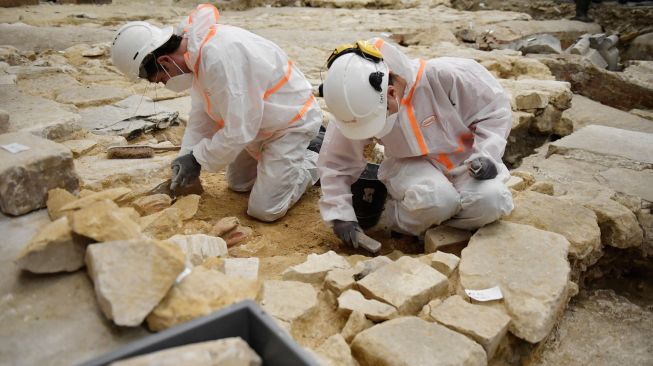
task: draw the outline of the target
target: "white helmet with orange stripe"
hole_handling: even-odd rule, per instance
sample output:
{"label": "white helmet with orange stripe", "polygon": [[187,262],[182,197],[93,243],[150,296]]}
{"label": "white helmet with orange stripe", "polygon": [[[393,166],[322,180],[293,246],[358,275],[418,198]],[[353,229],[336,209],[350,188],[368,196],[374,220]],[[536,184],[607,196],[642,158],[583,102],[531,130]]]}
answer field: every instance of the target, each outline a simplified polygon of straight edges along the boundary
{"label": "white helmet with orange stripe", "polygon": [[111,58],[114,65],[131,80],[135,80],[140,77],[147,77],[142,68],[143,61],[145,57],[167,42],[173,36],[173,27],[160,28],[143,21],[134,21],[126,24],[119,29],[113,41],[111,48]]}
{"label": "white helmet with orange stripe", "polygon": [[373,60],[352,52],[340,56],[331,62],[323,87],[323,92],[325,100],[330,112],[336,117],[336,122],[343,135],[350,139],[358,140],[370,138],[386,130],[387,104],[387,95],[389,75],[389,68],[382,60]]}

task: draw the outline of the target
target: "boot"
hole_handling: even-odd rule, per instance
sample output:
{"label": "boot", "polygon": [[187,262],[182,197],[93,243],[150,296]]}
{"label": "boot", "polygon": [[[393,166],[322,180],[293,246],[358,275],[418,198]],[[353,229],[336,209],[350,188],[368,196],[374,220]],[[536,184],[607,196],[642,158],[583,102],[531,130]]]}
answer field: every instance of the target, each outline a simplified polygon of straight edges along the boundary
{"label": "boot", "polygon": [[576,16],[571,19],[589,23],[594,21],[593,20],[593,19],[588,16],[588,13],[591,2],[591,0],[576,0]]}

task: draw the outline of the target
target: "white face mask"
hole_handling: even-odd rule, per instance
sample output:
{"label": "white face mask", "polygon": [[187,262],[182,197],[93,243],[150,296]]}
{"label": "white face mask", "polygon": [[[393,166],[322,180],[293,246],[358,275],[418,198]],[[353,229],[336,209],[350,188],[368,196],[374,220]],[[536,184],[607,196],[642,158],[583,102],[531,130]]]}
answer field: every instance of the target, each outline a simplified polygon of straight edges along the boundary
{"label": "white face mask", "polygon": [[[379,139],[390,133],[394,126],[398,118],[399,112],[398,114],[398,111],[392,114],[388,115],[387,115],[383,129],[378,133],[374,136]],[[399,101],[399,100],[397,100],[397,103],[398,109],[401,105]]]}
{"label": "white face mask", "polygon": [[173,61],[172,61],[175,65],[181,72],[181,74],[173,77],[171,77],[169,73],[162,67],[165,73],[169,76],[169,80],[165,83],[165,87],[170,90],[174,92],[182,92],[188,89],[192,86],[193,80],[193,73],[184,73],[182,69]]}

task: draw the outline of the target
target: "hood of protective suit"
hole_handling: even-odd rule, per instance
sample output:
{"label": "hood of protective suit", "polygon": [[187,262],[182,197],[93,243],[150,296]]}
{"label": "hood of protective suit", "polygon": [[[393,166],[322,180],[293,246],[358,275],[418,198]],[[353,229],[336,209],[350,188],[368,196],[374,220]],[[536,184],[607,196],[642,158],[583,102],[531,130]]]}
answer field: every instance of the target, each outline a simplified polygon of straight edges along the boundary
{"label": "hood of protective suit", "polygon": [[400,50],[399,46],[383,37],[384,45],[382,52],[383,57],[390,70],[404,79],[409,85],[413,83],[419,68],[419,60],[410,58]]}
{"label": "hood of protective suit", "polygon": [[[219,21],[219,13],[216,7],[209,4],[202,4],[197,7],[190,15],[179,23],[175,31],[176,35],[184,36],[188,39],[187,48],[187,55],[197,55],[202,43],[209,33],[214,25]],[[188,66],[192,68],[196,61],[195,59],[187,59]]]}

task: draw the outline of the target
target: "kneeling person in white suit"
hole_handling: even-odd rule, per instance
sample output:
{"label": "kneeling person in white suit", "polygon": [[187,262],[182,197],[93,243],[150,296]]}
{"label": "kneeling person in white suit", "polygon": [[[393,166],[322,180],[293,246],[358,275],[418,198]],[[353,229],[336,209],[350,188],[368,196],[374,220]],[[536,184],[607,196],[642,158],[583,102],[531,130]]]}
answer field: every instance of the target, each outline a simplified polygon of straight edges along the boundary
{"label": "kneeling person in white suit", "polygon": [[379,38],[335,50],[328,62],[328,70],[323,86],[323,93],[327,106],[336,118],[328,127],[318,162],[323,195],[320,201],[320,210],[323,219],[343,242],[356,246],[356,232],[360,230],[352,204],[351,185],[365,168],[364,147],[375,139],[385,147],[385,159],[379,169],[379,178],[386,186],[390,197],[385,207],[393,230],[406,234],[420,236],[431,226],[443,223],[456,228],[475,229],[496,220],[513,209],[512,196],[505,184],[509,177],[508,170],[501,160],[512,123],[512,114],[509,99],[500,85],[486,69],[473,60],[446,57],[429,60],[410,59],[394,46]]}

